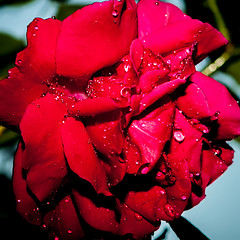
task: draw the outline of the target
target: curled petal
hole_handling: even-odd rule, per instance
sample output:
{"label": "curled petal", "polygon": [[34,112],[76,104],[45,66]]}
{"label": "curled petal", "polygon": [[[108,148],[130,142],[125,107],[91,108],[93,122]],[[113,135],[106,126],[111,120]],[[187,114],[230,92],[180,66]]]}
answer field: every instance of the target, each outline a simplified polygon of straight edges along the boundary
{"label": "curled petal", "polygon": [[230,94],[225,86],[213,79],[204,75],[200,72],[196,72],[196,73],[192,75],[190,79],[200,90],[204,96],[206,100],[204,101],[208,104],[210,116],[217,114],[217,122],[219,125],[216,138],[219,139],[232,139],[240,134],[240,108],[236,100]]}
{"label": "curled petal", "polygon": [[45,97],[32,103],[27,109],[21,122],[20,127],[25,147],[23,154],[23,168],[27,170],[27,184],[30,189],[39,200],[43,201],[55,195],[59,188],[64,182],[66,177],[67,171],[63,149],[60,130],[60,126],[67,111],[66,106],[60,102],[56,101],[51,95],[47,94]]}
{"label": "curled petal", "polygon": [[148,234],[152,233],[158,229],[159,225],[157,226],[154,225],[149,221],[144,218],[138,213],[134,211],[125,204],[123,204],[121,210],[122,217],[121,218],[120,229],[121,235],[132,234],[134,238],[139,239],[141,239]]}
{"label": "curled petal", "polygon": [[[147,165],[144,173],[147,173],[156,163],[160,157],[163,149],[167,141],[170,139],[172,122],[174,113],[174,106],[170,106],[163,108],[160,107],[144,118],[139,120],[134,120],[129,128],[129,136],[131,140],[135,145],[130,144],[125,150],[126,159],[128,159],[128,171],[130,172],[134,169],[141,167],[143,165]],[[131,159],[135,159],[137,157],[140,159],[134,163]],[[136,150],[133,151],[129,149],[135,146]],[[135,152],[141,153],[137,156]]]}
{"label": "curled petal", "polygon": [[202,23],[201,21],[193,19],[188,20],[180,21],[166,26],[146,36],[141,40],[145,48],[150,48],[153,52],[161,54],[168,53],[175,50],[195,44],[197,45],[196,54],[193,59],[195,63],[198,63],[212,52],[222,46],[226,45],[228,42],[220,32],[219,32],[208,23]]}
{"label": "curled petal", "polygon": [[162,98],[168,94],[172,93],[175,90],[180,86],[187,82],[185,81],[187,80],[177,79],[172,81],[166,82],[155,87],[150,93],[143,97],[140,103],[140,107],[139,111],[141,112],[145,110],[145,109],[149,107],[161,98]]}
{"label": "curled petal", "polygon": [[142,38],[170,24],[184,20],[188,19],[192,19],[190,17],[186,15],[178,8],[172,4],[171,4],[156,0],[141,0],[138,5],[138,27],[139,37]]}
{"label": "curled petal", "polygon": [[9,77],[5,79],[0,81],[0,120],[1,124],[6,125],[15,129],[18,129],[21,119],[28,105],[29,104],[36,99],[41,97],[41,94],[47,90],[46,86],[42,84],[42,80],[37,76],[35,72],[31,72],[28,74],[22,74],[17,67],[12,68],[14,69],[9,70]]}
{"label": "curled petal", "polygon": [[61,199],[60,202],[55,206],[54,210],[51,210],[44,215],[43,222],[42,224],[43,228],[49,231],[49,235],[51,239],[60,239],[77,240],[81,239],[84,235],[84,232],[79,220],[78,215],[76,212],[76,209],[73,203],[72,199],[70,195],[68,195]]}
{"label": "curled petal", "polygon": [[107,207],[106,205],[106,201],[104,202],[97,202],[97,198],[95,198],[95,202],[86,196],[81,195],[78,191],[74,189],[73,192],[73,197],[76,204],[79,212],[81,213],[81,217],[91,226],[96,229],[103,231],[112,232],[110,233],[117,234],[119,231],[119,224],[117,220],[115,210],[113,209]]}
{"label": "curled petal", "polygon": [[118,109],[127,107],[128,105],[127,103],[117,102],[116,103],[113,99],[106,97],[98,97],[100,98],[86,99],[82,100],[73,105],[71,109],[70,108],[70,113],[71,113],[78,116],[95,116],[99,114],[103,114],[104,113],[113,111]]}
{"label": "curled petal", "polygon": [[61,131],[62,141],[64,149],[64,153],[66,157],[68,163],[72,171],[76,173],[79,177],[84,179],[90,182],[97,192],[104,192],[108,190],[107,183],[106,174],[95,153],[92,145],[86,130],[82,122],[76,120],[72,118],[68,118],[62,126]]}
{"label": "curled petal", "polygon": [[134,6],[133,1],[121,1],[115,6],[113,6],[113,1],[106,1],[102,3],[95,3],[92,5],[87,6],[77,11],[63,21],[58,39],[57,48],[57,73],[61,75],[72,77],[81,76],[87,74],[92,74],[100,69],[111,65],[115,63],[128,53],[131,42],[137,35],[136,11]]}
{"label": "curled petal", "polygon": [[201,162],[202,142],[202,138],[203,132],[202,132],[197,129],[192,125],[187,120],[182,113],[180,113],[177,109],[175,116],[174,124],[173,137],[174,141],[181,142],[182,152],[189,165],[189,171],[192,173],[199,173],[201,169]]}
{"label": "curled petal", "polygon": [[40,212],[37,204],[29,193],[26,180],[23,171],[22,163],[23,159],[23,145],[20,141],[15,157],[13,171],[13,189],[15,194],[16,202],[16,208],[20,215],[27,221],[31,223],[36,225],[40,225],[41,223],[42,216],[41,212]]}
{"label": "curled petal", "polygon": [[122,113],[118,110],[106,113],[97,116],[93,118],[86,118],[84,122],[86,124],[86,128],[91,140],[94,147],[98,150],[100,154],[99,158],[106,170],[107,176],[110,184],[116,184],[121,181],[125,174],[126,170],[126,165],[119,157],[120,153],[121,154],[124,143],[124,136],[122,130],[121,123],[121,119]]}
{"label": "curled petal", "polygon": [[32,22],[28,27],[27,35],[28,47],[18,54],[16,60],[16,64],[21,72],[26,74],[30,71],[34,71],[38,76],[38,77],[44,81],[49,80],[55,75],[56,69],[56,49],[57,39],[61,25],[61,21],[51,18],[44,20],[40,18],[35,18]]}

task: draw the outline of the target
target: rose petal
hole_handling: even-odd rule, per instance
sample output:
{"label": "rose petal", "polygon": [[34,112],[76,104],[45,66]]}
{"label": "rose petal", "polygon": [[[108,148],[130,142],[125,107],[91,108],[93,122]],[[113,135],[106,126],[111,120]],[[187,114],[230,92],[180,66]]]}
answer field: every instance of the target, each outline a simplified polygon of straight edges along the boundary
{"label": "rose petal", "polygon": [[169,216],[173,219],[175,217],[179,217],[185,209],[192,190],[190,178],[189,167],[187,160],[185,158],[183,150],[180,142],[172,141],[171,144],[170,148],[170,152],[167,156],[166,163],[167,165],[171,170],[172,177],[176,179],[173,185],[166,188],[166,192],[168,199],[168,204],[169,205],[165,206],[165,210],[168,216]]}
{"label": "rose petal", "polygon": [[181,89],[178,91],[172,94],[173,98],[176,99],[175,102],[176,106],[185,114],[190,118],[195,119],[199,119],[206,118],[211,116],[210,108],[209,107],[208,100],[205,95],[203,91],[199,86],[194,83],[189,83],[191,84],[186,85],[186,87]]}
{"label": "rose petal", "polygon": [[201,163],[202,141],[202,137],[203,133],[195,128],[194,125],[192,127],[190,124],[184,116],[179,110],[176,110],[174,124],[173,137],[174,141],[181,142],[182,151],[186,160],[188,161],[189,167],[189,171],[192,173],[199,173],[201,169]]}
{"label": "rose petal", "polygon": [[119,2],[118,6],[113,6],[113,1],[107,1],[102,3],[95,3],[92,5],[87,6],[77,11],[63,21],[58,39],[57,50],[57,73],[65,76],[72,77],[81,76],[87,74],[91,74],[102,68],[112,65],[121,59],[124,55],[128,53],[131,42],[136,37],[137,33],[136,12],[133,6],[133,0],[131,3],[127,0],[127,7],[125,1]]}
{"label": "rose petal", "polygon": [[42,215],[39,210],[38,206],[29,193],[27,185],[26,179],[23,173],[22,163],[23,157],[23,145],[20,141],[15,157],[13,171],[13,187],[16,200],[16,208],[18,212],[21,216],[23,218],[27,221],[31,223],[36,225],[40,225],[41,223]]}
{"label": "rose petal", "polygon": [[162,98],[168,94],[170,94],[176,90],[179,87],[185,83],[186,83],[186,80],[180,79],[176,79],[168,82],[166,82],[155,87],[150,93],[143,97],[140,103],[140,110],[139,108],[140,113],[152,105],[158,100]]}
{"label": "rose petal", "polygon": [[186,15],[178,8],[175,5],[168,3],[156,0],[141,0],[138,5],[138,27],[139,37],[142,38],[145,36],[150,34],[170,24],[184,20],[189,19],[190,19],[190,17]]}
{"label": "rose petal", "polygon": [[72,199],[70,195],[68,195],[61,199],[60,202],[55,206],[54,210],[52,210],[46,213],[43,220],[42,226],[44,230],[48,230],[50,235],[51,239],[61,239],[76,240],[80,239],[84,236],[84,232],[81,225],[74,205]]}
{"label": "rose petal", "polygon": [[240,109],[235,99],[231,95],[228,91],[225,86],[213,79],[204,75],[200,72],[196,72],[196,73],[192,75],[190,79],[200,90],[204,96],[209,107],[210,116],[212,116],[218,112],[217,123],[219,124],[219,128],[217,130],[217,134],[216,139],[232,139],[239,135],[240,135]]}
{"label": "rose petal", "polygon": [[25,113],[21,122],[20,127],[25,147],[23,155],[23,168],[27,170],[27,185],[40,201],[44,201],[52,196],[64,182],[66,177],[67,171],[61,138],[60,125],[67,111],[66,106],[60,102],[56,101],[49,93],[45,97],[30,104]]}
{"label": "rose petal", "polygon": [[106,201],[101,201],[96,197],[92,200],[86,196],[81,195],[78,191],[74,189],[73,192],[73,197],[82,218],[92,227],[101,231],[105,231],[110,232],[116,235],[119,231],[119,224],[116,219],[116,215],[115,210],[111,208],[111,205],[107,207]]}
{"label": "rose petal", "polygon": [[121,111],[118,110],[100,115],[93,118],[85,118],[84,123],[86,124],[86,128],[92,142],[95,148],[101,153],[100,157],[106,170],[110,185],[114,184],[113,185],[121,181],[125,174],[126,170],[126,166],[124,161],[119,162],[119,155],[121,154],[124,143],[124,136],[122,131],[121,122],[121,117],[122,115]]}
{"label": "rose petal", "polygon": [[9,71],[9,77],[6,79],[0,81],[0,120],[1,124],[14,128],[15,130],[18,129],[21,119],[26,109],[28,104],[29,104],[36,99],[40,97],[43,92],[47,91],[47,87],[41,83],[41,79],[33,72],[27,75],[23,74],[15,67]]}
{"label": "rose petal", "polygon": [[121,235],[130,234],[132,234],[134,238],[138,239],[142,239],[147,235],[152,233],[157,230],[159,226],[155,226],[150,222],[143,218],[141,215],[136,212],[132,210],[125,204],[123,204],[121,209],[122,211],[122,215],[121,219],[120,228]]}
{"label": "rose petal", "polygon": [[[151,222],[156,222],[160,220],[169,219],[169,218],[163,208],[167,203],[167,199],[166,192],[162,187],[158,186],[155,186],[145,191],[130,191],[127,195],[125,199],[125,202],[128,207],[146,219]],[[161,219],[157,218],[160,216],[159,212],[162,211],[161,215]],[[162,208],[158,208],[161,204]]]}
{"label": "rose petal", "polygon": [[[141,153],[137,156],[135,151],[129,151],[129,148],[126,148],[125,151],[126,159],[129,159],[128,166],[129,164],[128,171],[131,171],[131,168],[135,169],[137,162],[138,168],[145,164],[149,164],[147,173],[156,163],[160,157],[163,149],[166,143],[170,138],[171,130],[171,126],[173,119],[174,107],[170,105],[165,107],[160,107],[155,110],[144,118],[139,120],[134,120],[129,128],[128,133],[131,140],[137,147]],[[135,159],[136,156],[139,158],[139,160],[135,163],[131,161],[131,158]],[[132,156],[132,154],[135,155],[135,157]]]}
{"label": "rose petal", "polygon": [[55,71],[56,57],[56,47],[57,39],[61,25],[61,21],[52,18],[44,20],[40,18],[35,18],[32,22],[28,27],[27,35],[28,47],[18,54],[16,60],[16,64],[19,68],[22,73],[27,73],[32,70],[44,81],[51,79],[55,75],[56,69]]}
{"label": "rose petal", "polygon": [[182,21],[176,22],[158,30],[144,37],[141,41],[145,48],[149,48],[154,52],[160,54],[168,53],[177,49],[185,47],[190,46],[195,43],[197,45],[196,54],[193,60],[194,60],[195,64],[199,62],[207,56],[213,51],[217,49],[222,46],[226,45],[228,42],[220,32],[219,32],[208,23],[202,23],[200,20],[190,19]]}
{"label": "rose petal", "polygon": [[70,110],[70,113],[74,114],[78,116],[95,116],[99,114],[103,114],[104,113],[113,111],[118,109],[127,107],[129,105],[128,104],[120,102],[116,102],[110,98],[106,97],[98,97],[100,98],[86,99],[85,99],[74,104]]}
{"label": "rose petal", "polygon": [[79,177],[84,179],[90,182],[97,192],[101,192],[102,193],[108,190],[106,174],[104,169],[100,163],[95,153],[92,144],[91,146],[91,141],[85,128],[82,122],[76,120],[72,118],[67,118],[61,128],[62,141],[64,149],[64,153],[66,157],[68,163],[72,171],[76,173]]}

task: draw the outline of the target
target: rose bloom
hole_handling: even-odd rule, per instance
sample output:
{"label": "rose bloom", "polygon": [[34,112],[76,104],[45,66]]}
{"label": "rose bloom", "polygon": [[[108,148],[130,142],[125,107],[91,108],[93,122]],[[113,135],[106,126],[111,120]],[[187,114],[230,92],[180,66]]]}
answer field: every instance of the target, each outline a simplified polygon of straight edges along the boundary
{"label": "rose bloom", "polygon": [[191,18],[173,5],[155,0],[140,0],[137,5],[134,0],[119,0],[92,4],[77,11],[63,21],[51,18],[44,20],[37,17],[28,27],[27,36],[28,46],[17,55],[15,67],[9,70],[9,76],[0,82],[0,120],[2,124],[21,133],[21,139],[14,160],[13,183],[18,211],[24,219],[33,224],[38,225],[47,231],[51,239],[144,239],[158,229],[161,220],[170,221],[180,216],[183,211],[196,205],[205,198],[205,188],[222,174],[232,162],[233,150],[224,142],[234,138],[240,134],[240,110],[238,104],[223,85],[195,70],[195,66],[211,52],[228,43],[221,33],[208,24]]}

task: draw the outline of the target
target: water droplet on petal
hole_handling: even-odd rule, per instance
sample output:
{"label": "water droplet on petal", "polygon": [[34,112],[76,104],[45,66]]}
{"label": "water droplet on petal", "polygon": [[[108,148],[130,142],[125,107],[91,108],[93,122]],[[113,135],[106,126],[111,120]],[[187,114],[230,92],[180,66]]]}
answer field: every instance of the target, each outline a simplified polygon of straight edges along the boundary
{"label": "water droplet on petal", "polygon": [[70,234],[72,233],[72,230],[70,229],[69,228],[67,232]]}
{"label": "water droplet on petal", "polygon": [[118,13],[116,9],[115,8],[112,12],[112,16],[115,18],[118,17]]}
{"label": "water droplet on petal", "polygon": [[142,220],[143,217],[139,214],[137,213],[135,213],[135,217],[137,221],[138,219],[138,221]]}
{"label": "water droplet on petal", "polygon": [[213,148],[214,155],[219,156],[220,156],[222,152],[221,148],[217,147]]}
{"label": "water droplet on petal", "polygon": [[42,226],[44,229],[48,226],[46,224],[42,224]]}
{"label": "water droplet on petal", "polygon": [[20,66],[22,64],[22,60],[20,59],[18,59],[15,64],[18,66]]}
{"label": "water droplet on petal", "polygon": [[184,194],[182,197],[181,195],[181,198],[184,202],[187,198]]}
{"label": "water droplet on petal", "polygon": [[126,96],[127,98],[128,94],[130,94],[131,89],[128,87],[123,87],[120,91],[120,95],[125,98]]}
{"label": "water droplet on petal", "polygon": [[148,167],[144,167],[141,171],[142,174],[147,174],[149,169]]}
{"label": "water droplet on petal", "polygon": [[174,133],[174,139],[178,142],[183,142],[185,138],[185,136],[181,130],[175,130]]}
{"label": "water droplet on petal", "polygon": [[170,204],[166,204],[164,207],[164,210],[165,212],[168,216],[173,218],[175,215],[174,209],[173,208]]}
{"label": "water droplet on petal", "polygon": [[33,28],[37,31],[39,29],[38,26],[36,26]]}

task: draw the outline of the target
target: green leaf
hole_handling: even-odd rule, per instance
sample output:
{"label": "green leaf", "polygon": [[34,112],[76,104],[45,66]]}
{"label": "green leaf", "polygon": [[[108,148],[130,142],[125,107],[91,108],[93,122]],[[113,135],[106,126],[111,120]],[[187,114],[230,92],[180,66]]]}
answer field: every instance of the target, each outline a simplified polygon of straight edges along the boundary
{"label": "green leaf", "polygon": [[61,4],[56,15],[56,18],[60,20],[63,20],[79,9],[80,9],[86,5],[78,4],[80,5],[73,5]]}

